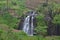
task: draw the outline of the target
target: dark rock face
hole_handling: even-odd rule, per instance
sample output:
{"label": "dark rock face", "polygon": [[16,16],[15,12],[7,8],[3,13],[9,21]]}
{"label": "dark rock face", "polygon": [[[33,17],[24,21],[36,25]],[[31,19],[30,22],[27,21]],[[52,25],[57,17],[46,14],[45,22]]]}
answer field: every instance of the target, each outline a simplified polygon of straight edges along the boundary
{"label": "dark rock face", "polygon": [[37,19],[35,18],[34,17],[33,21],[34,29],[37,25]]}
{"label": "dark rock face", "polygon": [[23,14],[20,18],[20,21],[18,26],[18,30],[22,30],[24,21],[25,19],[24,15]]}
{"label": "dark rock face", "polygon": [[56,34],[56,35],[60,36],[60,24],[56,24],[55,28]]}
{"label": "dark rock face", "polygon": [[52,11],[51,8],[48,12],[47,10],[47,14],[45,16],[45,20],[47,24],[48,28],[47,29],[47,34],[51,36],[54,35],[60,35],[60,25],[59,24],[55,24],[51,21],[55,18],[53,17],[57,14],[52,15]]}
{"label": "dark rock face", "polygon": [[45,17],[45,21],[47,24],[46,25],[48,26],[47,30],[47,34],[50,35],[52,35],[52,29],[53,25],[52,20],[52,10],[50,9],[46,11]]}
{"label": "dark rock face", "polygon": [[60,25],[59,24],[55,24],[50,28],[49,29],[51,30],[48,30],[48,35],[55,35],[60,36]]}

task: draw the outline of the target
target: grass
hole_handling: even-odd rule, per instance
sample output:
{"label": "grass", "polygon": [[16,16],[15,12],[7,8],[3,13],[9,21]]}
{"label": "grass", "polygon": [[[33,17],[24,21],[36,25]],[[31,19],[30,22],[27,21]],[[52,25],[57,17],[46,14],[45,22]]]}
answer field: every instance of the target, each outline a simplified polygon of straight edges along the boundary
{"label": "grass", "polygon": [[0,25],[0,40],[60,40],[60,36],[48,36],[44,37],[41,35],[28,36],[22,31],[20,30],[15,30],[14,28],[14,30],[11,28],[7,26],[9,25],[1,24]]}
{"label": "grass", "polygon": [[14,28],[14,30],[8,27],[8,25],[2,24],[0,24],[0,40],[60,40],[60,36],[48,36],[44,37],[41,35],[28,36],[23,32],[21,30],[17,30],[17,32]]}

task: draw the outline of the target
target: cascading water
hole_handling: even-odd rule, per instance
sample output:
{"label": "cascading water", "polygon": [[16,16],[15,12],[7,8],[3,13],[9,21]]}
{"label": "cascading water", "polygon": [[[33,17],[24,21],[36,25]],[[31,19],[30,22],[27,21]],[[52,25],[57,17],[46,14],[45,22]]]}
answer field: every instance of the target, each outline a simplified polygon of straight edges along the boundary
{"label": "cascading water", "polygon": [[33,36],[33,35],[34,31],[33,33],[34,28],[33,21],[35,13],[36,12],[30,12],[30,14],[25,18],[23,27],[23,31],[29,36]]}
{"label": "cascading water", "polygon": [[27,33],[29,36],[29,24],[30,16],[27,16],[25,19],[23,27],[23,31]]}

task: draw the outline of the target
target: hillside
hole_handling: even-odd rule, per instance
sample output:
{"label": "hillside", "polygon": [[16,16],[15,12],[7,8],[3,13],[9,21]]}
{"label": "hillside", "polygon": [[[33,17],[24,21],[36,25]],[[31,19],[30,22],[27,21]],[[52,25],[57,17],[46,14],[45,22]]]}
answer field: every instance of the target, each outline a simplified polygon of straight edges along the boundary
{"label": "hillside", "polygon": [[[48,0],[48,5],[43,4],[46,3],[46,0],[0,0],[0,40],[60,40],[60,0]],[[26,28],[31,28],[32,24],[34,28],[33,31],[35,34],[32,35],[34,36],[28,36],[27,33],[25,33],[22,29],[24,25],[25,24],[30,24],[26,26],[28,27]],[[31,12],[31,14],[36,13],[37,14],[35,18],[35,15],[32,15],[28,14]],[[25,23],[25,18],[27,20]],[[33,9],[33,13],[32,11]],[[31,21],[32,20],[34,21]]]}

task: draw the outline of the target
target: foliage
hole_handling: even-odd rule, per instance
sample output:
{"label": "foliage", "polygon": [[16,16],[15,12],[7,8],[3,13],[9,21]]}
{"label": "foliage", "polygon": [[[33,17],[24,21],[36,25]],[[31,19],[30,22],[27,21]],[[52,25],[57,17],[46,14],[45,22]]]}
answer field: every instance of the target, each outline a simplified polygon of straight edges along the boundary
{"label": "foliage", "polygon": [[[54,2],[45,7],[42,6],[39,6],[39,8],[38,8],[38,14],[36,18],[37,19],[37,27],[35,28],[36,33],[40,33],[38,35],[32,36],[32,37],[28,36],[23,31],[19,30],[16,31],[16,30],[13,30],[15,28],[19,27],[17,26],[17,22],[20,21],[16,17],[14,17],[11,15],[8,12],[4,11],[7,6],[6,4],[6,1],[4,0],[4,2],[1,2],[1,1],[3,1],[3,0],[0,0],[0,9],[2,9],[3,10],[3,15],[0,15],[0,40],[60,40],[60,37],[58,36],[58,37],[53,37],[53,36],[52,37],[46,37],[45,39],[44,37],[41,36],[41,35],[47,35],[45,34],[47,31],[46,29],[47,29],[47,26],[45,22],[44,17],[45,17],[45,12],[47,9],[49,10],[48,8],[50,7],[52,9],[53,15],[52,16],[53,16],[53,20],[51,21],[56,24],[59,23],[60,24],[60,18],[59,17],[60,17],[60,14],[59,13],[60,13],[60,4],[54,3]],[[16,9],[17,12],[16,12],[20,16],[23,15],[24,11],[26,11],[29,10],[26,8],[24,3],[25,3],[25,0],[19,0],[17,1],[17,0],[11,0],[11,1],[9,1],[8,6],[9,8],[11,8],[11,9]],[[40,35],[39,35],[40,34]]]}
{"label": "foliage", "polygon": [[59,15],[55,15],[54,20],[53,18],[53,23],[58,24],[60,24],[60,13]]}
{"label": "foliage", "polygon": [[37,25],[36,29],[35,29],[37,33],[42,33],[40,32],[45,33],[47,32],[46,28],[47,28],[46,24],[44,20],[44,16],[45,15],[41,14],[35,18],[39,20],[37,20]]}
{"label": "foliage", "polygon": [[25,7],[25,0],[17,0],[19,1],[15,0],[11,0],[8,4],[8,7],[12,9],[15,9],[17,14],[20,16],[22,16],[24,12],[25,11],[29,10]]}
{"label": "foliage", "polygon": [[17,18],[12,17],[9,13],[5,13],[2,17],[2,15],[0,15],[0,24],[4,24],[8,25],[13,28],[17,26],[17,22],[18,22]]}
{"label": "foliage", "polygon": [[[55,36],[51,37],[47,37],[45,38],[41,36],[32,36],[32,37],[25,35],[26,34],[21,31],[17,32],[15,32],[11,29],[9,27],[9,31],[2,31],[0,28],[0,40],[51,40],[49,39],[54,40],[59,40],[60,38],[59,36],[53,37]],[[22,33],[24,34],[21,34]]]}
{"label": "foliage", "polygon": [[36,17],[37,19],[37,26],[35,30],[38,32],[36,33],[42,33],[40,32],[45,33],[47,32],[47,24],[46,26],[47,22],[45,22],[45,16],[47,12],[47,11],[52,10],[52,15],[51,16],[53,17],[52,21],[54,24],[58,24],[56,23],[60,24],[60,17],[59,19],[60,15],[60,4],[53,2],[50,3],[46,6],[44,8],[43,4],[39,6],[38,11],[37,9],[38,13],[38,16]]}

